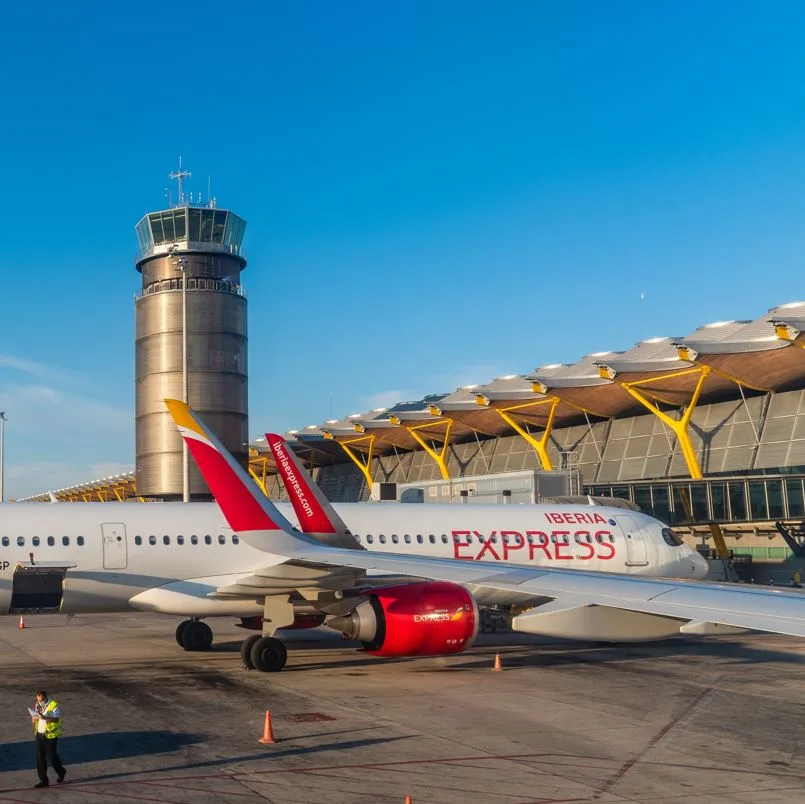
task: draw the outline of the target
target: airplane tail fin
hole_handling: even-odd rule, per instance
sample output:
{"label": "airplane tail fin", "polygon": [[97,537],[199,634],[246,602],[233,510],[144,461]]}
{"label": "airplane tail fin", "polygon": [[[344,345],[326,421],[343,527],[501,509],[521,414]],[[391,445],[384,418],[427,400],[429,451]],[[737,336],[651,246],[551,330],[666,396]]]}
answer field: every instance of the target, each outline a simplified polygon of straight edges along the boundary
{"label": "airplane tail fin", "polygon": [[257,487],[238,463],[189,406],[178,400],[166,399],[165,403],[202,475],[210,488],[230,527],[247,543],[254,547],[268,552],[289,555],[298,547],[309,542],[307,538],[294,531],[291,525]]}
{"label": "airplane tail fin", "polygon": [[300,528],[304,533],[314,535],[324,543],[346,548],[360,549],[360,546],[332,504],[324,495],[283,438],[278,434],[266,433],[267,443],[277,466],[279,476],[282,481],[298,519]]}

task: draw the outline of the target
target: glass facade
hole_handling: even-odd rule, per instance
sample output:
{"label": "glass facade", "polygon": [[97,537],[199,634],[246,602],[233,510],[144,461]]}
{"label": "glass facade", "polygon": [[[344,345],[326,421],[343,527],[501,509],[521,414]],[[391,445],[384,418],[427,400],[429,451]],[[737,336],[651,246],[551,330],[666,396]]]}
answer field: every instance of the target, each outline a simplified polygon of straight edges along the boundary
{"label": "glass facade", "polygon": [[141,254],[147,252],[156,246],[178,242],[214,243],[226,246],[228,251],[239,254],[247,222],[229,211],[211,208],[180,207],[174,209],[151,213],[145,216],[135,227]]}
{"label": "glass facade", "polygon": [[645,513],[670,524],[738,523],[800,519],[805,517],[805,492],[803,485],[805,478],[787,475],[778,477],[735,478],[726,481],[722,478],[702,481],[667,481],[608,484],[595,484],[585,487],[585,492],[597,496],[604,496],[630,500]]}

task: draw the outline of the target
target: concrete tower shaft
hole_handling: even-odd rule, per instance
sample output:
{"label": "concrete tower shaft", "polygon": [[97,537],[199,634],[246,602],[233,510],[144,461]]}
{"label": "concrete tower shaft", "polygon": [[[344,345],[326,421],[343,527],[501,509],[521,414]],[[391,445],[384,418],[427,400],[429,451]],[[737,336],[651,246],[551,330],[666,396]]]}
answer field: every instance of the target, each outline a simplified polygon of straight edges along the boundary
{"label": "concrete tower shaft", "polygon": [[[239,277],[246,264],[240,247],[246,222],[229,211],[207,207],[183,206],[146,215],[136,226],[140,247],[136,265],[142,276],[142,287],[135,300],[135,366],[136,482],[138,495],[168,500],[183,498],[183,444],[163,401],[167,397],[184,398],[183,365],[183,343],[186,339],[187,384],[188,400],[226,446],[244,465],[248,458],[247,302]],[[190,460],[189,489],[191,500],[210,499],[208,488]],[[183,340],[183,294],[186,325]]]}

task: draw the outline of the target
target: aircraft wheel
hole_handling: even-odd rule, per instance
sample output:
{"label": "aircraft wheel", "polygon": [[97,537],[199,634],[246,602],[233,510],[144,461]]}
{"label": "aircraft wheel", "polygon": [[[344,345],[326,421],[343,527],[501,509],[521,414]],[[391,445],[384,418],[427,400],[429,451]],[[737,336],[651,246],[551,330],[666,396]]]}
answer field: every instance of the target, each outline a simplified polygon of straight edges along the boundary
{"label": "aircraft wheel", "polygon": [[287,651],[283,643],[278,639],[271,637],[259,637],[251,647],[250,658],[254,668],[262,672],[277,672],[282,670],[286,663],[287,659]]}
{"label": "aircraft wheel", "polygon": [[186,651],[206,651],[211,647],[213,640],[213,633],[209,626],[205,623],[198,621],[190,621],[185,627],[182,633],[183,647]]}
{"label": "aircraft wheel", "polygon": [[184,647],[184,630],[189,624],[193,624],[191,620],[185,620],[180,623],[177,627],[175,634],[176,641],[180,647]]}
{"label": "aircraft wheel", "polygon": [[240,652],[244,668],[250,670],[255,668],[251,658],[251,651],[254,644],[262,637],[258,634],[254,634],[242,641]]}

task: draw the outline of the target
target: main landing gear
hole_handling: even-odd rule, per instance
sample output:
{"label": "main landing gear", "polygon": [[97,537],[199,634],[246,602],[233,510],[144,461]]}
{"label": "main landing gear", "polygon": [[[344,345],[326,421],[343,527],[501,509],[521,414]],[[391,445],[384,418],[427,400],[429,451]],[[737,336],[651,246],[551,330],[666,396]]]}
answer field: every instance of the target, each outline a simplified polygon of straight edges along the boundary
{"label": "main landing gear", "polygon": [[178,625],[175,636],[177,643],[186,651],[205,651],[210,649],[213,641],[213,632],[207,624],[198,620],[185,620]]}
{"label": "main landing gear", "polygon": [[241,648],[241,658],[245,669],[256,669],[262,672],[277,672],[283,669],[287,661],[287,650],[281,640],[269,636],[253,635],[243,641]]}
{"label": "main landing gear", "polygon": [[284,644],[273,635],[281,628],[292,625],[295,619],[294,610],[288,595],[265,596],[262,620],[262,634],[254,634],[243,641],[241,648],[241,658],[245,669],[254,669],[264,672],[277,672],[283,669],[287,661],[287,650]]}

